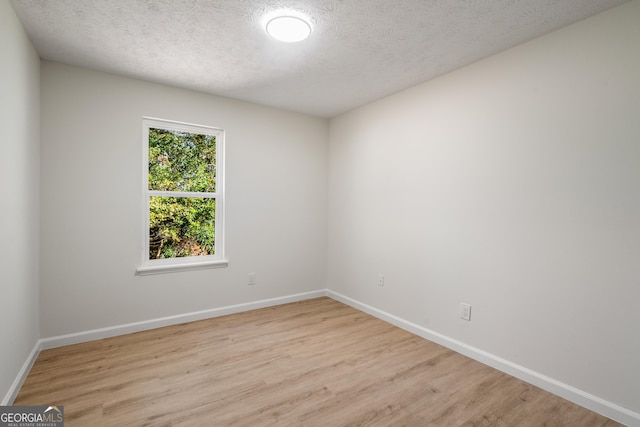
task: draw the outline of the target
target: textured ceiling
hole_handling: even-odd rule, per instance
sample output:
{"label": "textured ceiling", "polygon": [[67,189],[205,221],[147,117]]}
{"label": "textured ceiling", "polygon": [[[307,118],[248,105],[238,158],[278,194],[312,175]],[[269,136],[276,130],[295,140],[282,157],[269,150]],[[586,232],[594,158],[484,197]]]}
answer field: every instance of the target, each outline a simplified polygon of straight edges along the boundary
{"label": "textured ceiling", "polygon": [[[330,117],[430,79],[620,4],[626,0],[158,0],[10,0],[39,54],[43,59],[120,74],[325,117]],[[302,43],[288,44],[272,40],[263,30],[263,17],[279,9],[291,10],[307,14],[313,27],[312,37]]]}

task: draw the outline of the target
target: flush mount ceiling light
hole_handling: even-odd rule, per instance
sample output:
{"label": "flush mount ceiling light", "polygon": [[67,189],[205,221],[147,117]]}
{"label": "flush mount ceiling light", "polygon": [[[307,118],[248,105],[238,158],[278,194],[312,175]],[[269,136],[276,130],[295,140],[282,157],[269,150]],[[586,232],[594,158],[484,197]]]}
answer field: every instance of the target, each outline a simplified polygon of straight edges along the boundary
{"label": "flush mount ceiling light", "polygon": [[268,34],[275,39],[280,41],[292,43],[304,40],[310,36],[311,32],[311,27],[309,23],[300,17],[292,16],[277,16],[268,21],[265,28]]}

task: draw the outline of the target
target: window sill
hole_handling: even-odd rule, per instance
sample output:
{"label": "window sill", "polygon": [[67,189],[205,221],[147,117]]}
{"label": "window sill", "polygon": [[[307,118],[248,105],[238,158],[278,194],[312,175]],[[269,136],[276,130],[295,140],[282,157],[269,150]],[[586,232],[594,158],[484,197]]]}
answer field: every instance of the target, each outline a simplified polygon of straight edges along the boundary
{"label": "window sill", "polygon": [[228,266],[228,260],[225,259],[221,260],[193,263],[175,264],[166,265],[144,266],[137,267],[136,274],[141,276],[148,275],[170,273],[176,272],[198,270],[214,268],[223,268]]}

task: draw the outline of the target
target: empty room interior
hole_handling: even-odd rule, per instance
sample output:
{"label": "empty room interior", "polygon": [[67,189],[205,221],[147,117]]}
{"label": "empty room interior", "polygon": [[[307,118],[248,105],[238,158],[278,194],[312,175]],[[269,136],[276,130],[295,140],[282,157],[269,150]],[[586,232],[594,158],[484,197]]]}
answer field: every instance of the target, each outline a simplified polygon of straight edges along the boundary
{"label": "empty room interior", "polygon": [[[640,425],[640,125],[640,0],[320,1],[11,0],[0,2],[2,169],[0,328],[0,396],[2,405],[60,405],[68,425]],[[279,22],[300,25],[299,39],[280,41]],[[187,166],[175,167],[202,146]]]}

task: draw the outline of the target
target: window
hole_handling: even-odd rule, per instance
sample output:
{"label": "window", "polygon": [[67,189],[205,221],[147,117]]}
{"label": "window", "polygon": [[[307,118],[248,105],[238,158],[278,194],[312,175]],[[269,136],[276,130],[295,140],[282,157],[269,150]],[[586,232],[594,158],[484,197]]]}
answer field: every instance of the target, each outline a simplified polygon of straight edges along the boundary
{"label": "window", "polygon": [[223,215],[224,211],[223,188],[223,162],[224,134],[223,130],[211,127],[149,118],[143,118],[143,125],[143,177],[144,211],[143,262],[137,274],[149,274],[199,268],[222,267],[228,265],[224,257],[223,234]]}

